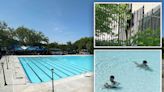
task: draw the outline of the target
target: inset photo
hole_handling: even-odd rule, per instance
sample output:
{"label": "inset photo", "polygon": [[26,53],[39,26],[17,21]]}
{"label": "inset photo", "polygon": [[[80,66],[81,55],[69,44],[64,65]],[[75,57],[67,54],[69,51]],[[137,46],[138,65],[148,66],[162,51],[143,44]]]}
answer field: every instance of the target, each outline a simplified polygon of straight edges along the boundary
{"label": "inset photo", "polygon": [[94,70],[95,74],[94,83],[94,92],[162,92],[162,84],[161,86],[162,80],[162,59],[161,54],[162,54],[161,50],[95,50],[95,54],[94,59],[95,59],[94,66],[95,66]]}
{"label": "inset photo", "polygon": [[161,2],[131,2],[133,3],[127,2],[95,2],[94,5],[94,47],[97,48],[109,48],[126,47],[133,48],[137,47],[146,48],[157,48],[161,47],[162,39],[161,33],[162,27],[161,28],[162,22],[162,17],[161,19],[162,13],[161,14],[162,9],[162,5]]}

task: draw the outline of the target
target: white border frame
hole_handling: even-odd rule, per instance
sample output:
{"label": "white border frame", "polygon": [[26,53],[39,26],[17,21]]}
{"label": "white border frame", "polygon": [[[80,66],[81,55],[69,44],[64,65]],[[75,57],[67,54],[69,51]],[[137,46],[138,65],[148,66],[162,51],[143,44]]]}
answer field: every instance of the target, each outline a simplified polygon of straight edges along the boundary
{"label": "white border frame", "polygon": [[96,51],[105,51],[103,52],[110,51],[159,51],[160,55],[160,92],[162,92],[162,51],[160,48],[159,50],[153,49],[136,49],[124,50],[126,49],[122,50],[112,49],[111,50],[109,49],[107,50],[101,49],[97,50],[94,50],[94,82],[93,80],[94,85],[92,86],[94,86],[93,90],[95,90],[92,92],[96,92],[95,89],[95,77],[96,79],[95,72],[95,59],[96,55],[95,57]]}
{"label": "white border frame", "polygon": [[[162,2],[94,2],[94,7],[93,5],[94,10],[93,12],[94,14],[93,16],[94,20],[93,18],[94,25],[94,29],[93,27],[94,31],[94,48],[162,48]],[[95,41],[95,5],[98,4],[118,4],[119,3],[124,3],[122,4],[127,3],[125,4],[130,3],[130,4],[133,3],[159,3],[161,7],[160,8],[160,13],[161,11],[160,16],[160,46],[96,46]]]}

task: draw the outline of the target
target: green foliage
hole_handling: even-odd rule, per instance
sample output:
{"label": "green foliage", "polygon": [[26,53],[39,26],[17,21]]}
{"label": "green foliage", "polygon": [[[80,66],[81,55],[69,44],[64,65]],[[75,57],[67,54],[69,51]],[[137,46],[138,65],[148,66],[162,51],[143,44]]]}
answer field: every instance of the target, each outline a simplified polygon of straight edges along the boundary
{"label": "green foliage", "polygon": [[140,31],[134,36],[129,40],[133,39],[132,40],[132,44],[131,42],[132,46],[133,44],[139,46],[160,46],[160,29],[156,30],[153,30],[149,28],[144,31]]}
{"label": "green foliage", "polygon": [[91,37],[84,37],[86,38],[82,38],[74,42],[75,43],[70,42],[70,41],[65,44],[60,44],[56,42],[48,44],[47,45],[46,47],[50,49],[51,48],[57,48],[63,50],[61,51],[75,52],[73,51],[78,52],[84,49],[87,49],[89,53],[93,54],[93,38]]}
{"label": "green foliage", "polygon": [[84,37],[86,38],[81,38],[81,39],[76,41],[74,44],[74,45],[77,49],[79,51],[83,49],[87,49],[92,55],[93,51],[93,38],[91,37]]}
{"label": "green foliage", "polygon": [[[99,33],[105,32],[107,33],[111,33],[112,31],[112,27],[114,26],[108,26],[111,25],[115,22],[122,21],[123,21],[127,20],[131,18],[131,13],[129,11],[129,5],[127,4],[96,4],[95,7],[95,27],[96,35],[99,35]],[[124,27],[128,24],[124,23],[125,24]]]}
{"label": "green foliage", "polygon": [[153,30],[149,28],[143,31],[140,31],[135,35],[131,37],[127,40],[124,41],[120,40],[119,41],[115,39],[116,40],[111,40],[107,41],[103,40],[104,41],[96,40],[96,46],[160,46],[160,29],[156,30]]}
{"label": "green foliage", "polygon": [[5,22],[0,22],[0,47],[6,47],[13,44],[18,44],[18,41],[14,40],[13,37],[13,29],[9,27],[8,26]]}
{"label": "green foliage", "polygon": [[7,26],[8,25],[4,22],[0,22],[0,47],[6,47],[14,45],[41,45],[49,49],[52,48],[57,48],[63,50],[61,51],[66,51],[70,52],[77,51],[77,52],[82,50],[83,49],[87,49],[92,55],[93,51],[93,39],[92,37],[88,37],[82,38],[73,43],[69,41],[69,42],[66,43],[68,44],[60,44],[56,42],[52,43],[48,43],[48,38],[41,32],[36,31],[32,29],[27,28],[22,26],[23,27],[18,27],[17,29],[13,29]]}
{"label": "green foliage", "polygon": [[34,30],[23,27],[18,27],[14,32],[15,38],[23,44],[26,45],[31,45],[41,43],[48,43],[48,38],[44,36],[42,32],[38,32]]}
{"label": "green foliage", "polygon": [[16,30],[7,26],[8,25],[4,22],[0,22],[0,46],[2,47],[6,47],[18,44],[23,45],[33,45],[37,44],[48,43],[48,38],[44,36],[44,34],[40,32],[34,31],[34,30],[23,27],[18,27]]}
{"label": "green foliage", "polygon": [[121,46],[121,44],[119,44],[119,43],[123,42],[123,41],[120,40],[119,42],[118,44],[118,42],[118,40],[110,40],[106,41],[106,40],[101,41],[99,40],[94,41],[96,42],[96,44],[95,42],[96,46]]}
{"label": "green foliage", "polygon": [[46,48],[59,48],[59,44],[56,42],[51,43],[47,44]]}
{"label": "green foliage", "polygon": [[[112,30],[114,26],[118,26],[120,28],[126,29],[129,25],[128,26],[127,20],[130,20],[132,15],[132,14],[129,10],[129,4],[96,4],[95,7],[95,28],[96,36],[99,36],[103,34],[103,33],[110,34],[111,37],[115,35],[116,36],[117,34],[118,39],[107,41],[103,40],[96,40],[96,46],[130,46],[160,46],[160,29],[156,30],[153,30],[149,28],[145,30],[144,29],[141,33],[140,29],[139,32],[132,37],[129,38],[127,34],[128,32],[129,34],[128,29],[122,31],[126,31],[126,39],[128,39],[124,41],[120,40],[118,34],[113,33]],[[118,25],[113,25],[113,23],[115,23]],[[119,32],[121,31],[120,29]]]}

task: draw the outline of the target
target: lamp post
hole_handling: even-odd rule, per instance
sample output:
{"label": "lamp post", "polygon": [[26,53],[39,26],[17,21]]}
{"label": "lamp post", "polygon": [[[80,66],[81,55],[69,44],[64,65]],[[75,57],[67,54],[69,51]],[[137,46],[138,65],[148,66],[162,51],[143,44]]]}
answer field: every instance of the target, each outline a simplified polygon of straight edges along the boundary
{"label": "lamp post", "polygon": [[5,58],[6,56],[6,61],[7,69],[9,69],[8,66],[8,56],[6,54]]}
{"label": "lamp post", "polygon": [[7,85],[6,80],[4,69],[4,63],[3,62],[1,63],[3,72],[4,80],[4,86],[6,86]]}
{"label": "lamp post", "polygon": [[54,92],[54,82],[53,79],[54,81],[53,76],[54,69],[51,69],[52,75],[52,92]]}

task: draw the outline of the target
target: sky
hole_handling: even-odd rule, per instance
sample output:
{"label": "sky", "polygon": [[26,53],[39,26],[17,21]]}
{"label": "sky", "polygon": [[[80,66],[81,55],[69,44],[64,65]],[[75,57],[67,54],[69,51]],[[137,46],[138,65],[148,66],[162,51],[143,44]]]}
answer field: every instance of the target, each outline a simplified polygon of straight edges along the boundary
{"label": "sky", "polygon": [[156,7],[161,6],[161,3],[155,2],[151,2],[147,3],[143,2],[145,3],[138,2],[140,3],[133,3],[132,6],[132,13],[141,8],[144,6],[144,14],[148,14],[147,13],[152,11],[152,9],[154,9]]}
{"label": "sky", "polygon": [[70,41],[74,42],[82,37],[89,37],[93,36],[93,0],[0,0],[0,21],[5,21],[8,25],[10,27],[16,28],[20,26],[24,26],[34,30],[43,32],[49,39],[51,43],[52,42],[65,43],[69,41]]}
{"label": "sky", "polygon": [[[93,36],[93,4],[94,0],[5,0],[0,0],[0,21],[4,21],[11,27],[16,28],[20,26],[24,26],[37,31],[41,31],[42,32],[49,38],[50,42],[66,43],[66,42],[70,41],[74,42],[82,37],[89,37]],[[124,1],[128,2],[129,1],[133,1],[131,0],[117,0],[117,1],[117,2]],[[116,1],[116,0],[95,0],[96,1]],[[159,0],[142,0],[143,2],[146,1],[161,1]],[[132,0],[134,1],[138,1],[139,0]],[[164,33],[163,31],[163,35],[164,37]]]}

